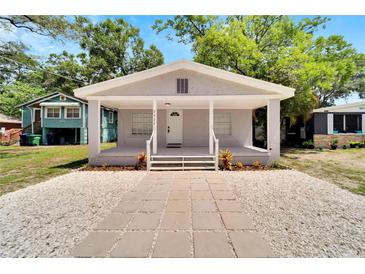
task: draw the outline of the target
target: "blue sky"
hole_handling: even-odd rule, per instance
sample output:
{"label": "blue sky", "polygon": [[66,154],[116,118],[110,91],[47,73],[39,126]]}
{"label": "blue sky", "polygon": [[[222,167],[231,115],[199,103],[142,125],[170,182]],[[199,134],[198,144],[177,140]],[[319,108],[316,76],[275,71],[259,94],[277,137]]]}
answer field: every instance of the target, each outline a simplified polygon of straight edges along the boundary
{"label": "blue sky", "polygon": [[[121,16],[127,21],[140,29],[140,34],[147,46],[154,44],[162,51],[166,63],[179,59],[192,59],[193,55],[191,51],[191,45],[186,45],[180,44],[175,41],[171,41],[166,38],[166,32],[156,35],[151,26],[154,24],[155,20],[160,18],[165,19],[170,16]],[[30,47],[29,52],[42,58],[46,58],[50,52],[58,53],[66,50],[76,54],[79,50],[78,44],[71,42],[61,43],[48,38],[33,34],[24,30],[16,30],[12,31],[0,31],[0,41],[17,40],[22,41]],[[317,35],[328,36],[334,34],[339,34],[344,36],[346,40],[350,42],[360,52],[365,53],[365,16],[327,16],[331,19],[327,24],[326,28],[317,32]],[[110,18],[115,18],[119,16],[87,16],[95,23]],[[345,101],[350,102],[358,100],[358,97],[355,95]],[[293,16],[294,20],[298,21],[307,16]],[[344,99],[336,103],[345,103]]]}

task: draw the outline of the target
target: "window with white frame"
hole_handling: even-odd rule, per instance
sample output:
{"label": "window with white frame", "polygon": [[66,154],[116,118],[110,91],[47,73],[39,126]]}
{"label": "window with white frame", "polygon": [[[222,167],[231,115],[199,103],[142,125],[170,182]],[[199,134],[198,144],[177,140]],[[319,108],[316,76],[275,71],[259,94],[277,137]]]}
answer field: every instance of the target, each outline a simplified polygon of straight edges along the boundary
{"label": "window with white frame", "polygon": [[60,112],[60,108],[56,107],[47,107],[46,110],[46,118],[60,118],[61,113]]}
{"label": "window with white frame", "polygon": [[227,112],[228,113],[215,113],[214,116],[214,131],[216,135],[231,135],[232,133],[231,117],[231,113]]}
{"label": "window with white frame", "polygon": [[109,113],[109,115],[108,119],[109,123],[113,123],[114,118],[114,114],[111,110]]}
{"label": "window with white frame", "polygon": [[152,113],[132,113],[132,135],[139,136],[147,136],[152,134],[152,127],[153,129],[152,122]]}
{"label": "window with white frame", "polygon": [[80,108],[78,107],[69,107],[65,108],[65,118],[70,119],[79,119],[80,117]]}

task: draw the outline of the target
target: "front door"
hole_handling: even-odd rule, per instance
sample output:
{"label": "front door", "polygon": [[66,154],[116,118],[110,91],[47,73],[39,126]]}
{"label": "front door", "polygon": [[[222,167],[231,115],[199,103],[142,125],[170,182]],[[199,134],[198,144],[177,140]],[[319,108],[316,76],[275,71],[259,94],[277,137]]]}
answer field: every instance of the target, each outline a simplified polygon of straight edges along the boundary
{"label": "front door", "polygon": [[183,111],[181,110],[167,110],[167,117],[166,140],[167,144],[182,144],[183,140]]}
{"label": "front door", "polygon": [[41,110],[39,109],[34,109],[34,116],[35,114],[34,121],[36,122],[41,120]]}

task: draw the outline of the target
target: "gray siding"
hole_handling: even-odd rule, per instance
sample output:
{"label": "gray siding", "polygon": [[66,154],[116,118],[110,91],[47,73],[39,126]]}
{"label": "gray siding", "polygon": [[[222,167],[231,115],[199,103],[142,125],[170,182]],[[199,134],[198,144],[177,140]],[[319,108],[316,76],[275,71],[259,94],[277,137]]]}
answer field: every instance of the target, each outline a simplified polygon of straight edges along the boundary
{"label": "gray siding", "polygon": [[327,113],[314,113],[314,134],[327,134]]}

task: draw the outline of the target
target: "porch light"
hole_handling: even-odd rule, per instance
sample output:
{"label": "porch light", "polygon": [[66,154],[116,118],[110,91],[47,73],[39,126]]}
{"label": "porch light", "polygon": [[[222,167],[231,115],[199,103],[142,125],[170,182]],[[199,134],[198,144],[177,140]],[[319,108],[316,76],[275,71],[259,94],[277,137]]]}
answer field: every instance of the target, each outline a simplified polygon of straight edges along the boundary
{"label": "porch light", "polygon": [[171,103],[168,103],[168,102],[163,105],[167,106],[171,106]]}

